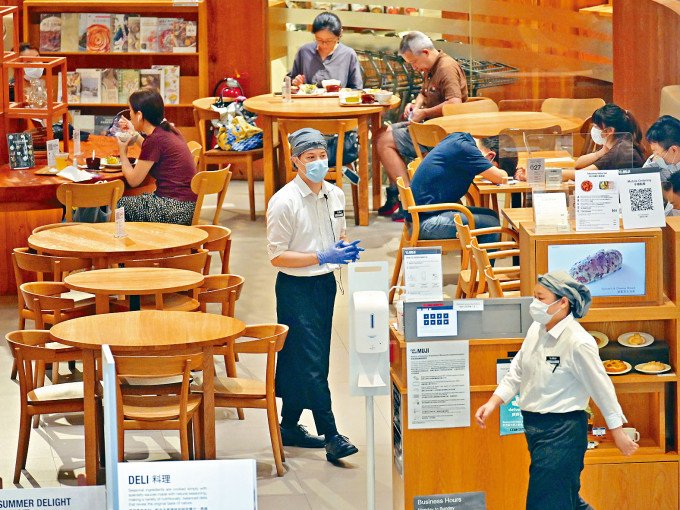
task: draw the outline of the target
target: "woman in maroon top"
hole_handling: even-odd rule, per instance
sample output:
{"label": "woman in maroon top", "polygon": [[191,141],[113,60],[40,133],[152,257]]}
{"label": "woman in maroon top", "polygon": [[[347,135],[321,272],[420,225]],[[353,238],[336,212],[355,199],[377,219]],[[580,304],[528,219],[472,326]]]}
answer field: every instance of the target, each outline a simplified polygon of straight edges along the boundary
{"label": "woman in maroon top", "polygon": [[[172,223],[190,225],[193,217],[197,196],[191,189],[191,181],[196,172],[196,168],[193,157],[182,134],[164,118],[164,107],[163,98],[155,91],[148,88],[131,93],[129,100],[131,121],[121,117],[120,123],[121,131],[130,133],[137,131],[142,137],[133,136],[124,142],[118,137],[123,175],[130,186],[135,187],[141,184],[149,173],[156,181],[156,189],[153,194],[147,193],[137,196],[121,197],[117,207],[125,207],[125,217],[127,221]],[[127,156],[128,145],[136,141],[141,144],[141,153],[135,165],[131,164]]]}

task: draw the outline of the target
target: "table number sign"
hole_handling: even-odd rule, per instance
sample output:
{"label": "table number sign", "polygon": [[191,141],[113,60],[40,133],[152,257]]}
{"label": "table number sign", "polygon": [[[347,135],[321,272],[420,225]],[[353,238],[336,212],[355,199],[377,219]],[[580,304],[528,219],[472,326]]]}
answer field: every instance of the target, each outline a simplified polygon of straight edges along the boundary
{"label": "table number sign", "polygon": [[120,237],[124,237],[127,235],[125,231],[125,216],[124,207],[115,209],[115,218],[116,232],[114,236],[116,238]]}
{"label": "table number sign", "polygon": [[35,166],[34,151],[32,136],[30,133],[11,133],[6,135],[8,146],[10,169],[27,169]]}
{"label": "table number sign", "polygon": [[530,184],[541,184],[541,185],[545,183],[545,158],[527,158],[527,183]]}

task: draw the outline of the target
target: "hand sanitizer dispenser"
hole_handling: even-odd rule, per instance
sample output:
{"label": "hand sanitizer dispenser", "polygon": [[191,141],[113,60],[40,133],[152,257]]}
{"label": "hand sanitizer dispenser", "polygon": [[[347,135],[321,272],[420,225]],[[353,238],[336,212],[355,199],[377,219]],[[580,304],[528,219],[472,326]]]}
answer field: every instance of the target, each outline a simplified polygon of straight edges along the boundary
{"label": "hand sanitizer dispenser", "polygon": [[383,291],[360,291],[353,294],[354,334],[356,352],[360,354],[375,354],[387,351],[389,342],[389,312],[387,296]]}

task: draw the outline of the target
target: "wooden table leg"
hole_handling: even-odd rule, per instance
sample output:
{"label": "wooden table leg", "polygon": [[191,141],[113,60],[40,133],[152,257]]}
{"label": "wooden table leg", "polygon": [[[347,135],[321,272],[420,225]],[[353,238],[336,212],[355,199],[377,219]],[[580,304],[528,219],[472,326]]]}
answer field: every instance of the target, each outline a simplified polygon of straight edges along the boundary
{"label": "wooden table leg", "polygon": [[368,128],[368,115],[363,115],[358,117],[359,155],[359,162],[358,171],[360,179],[358,184],[359,200],[359,225],[364,226],[368,226],[369,222],[368,215]]}
{"label": "wooden table leg", "polygon": [[204,450],[204,459],[216,459],[215,429],[214,370],[213,345],[205,347],[203,351],[203,421],[204,435],[202,443]]}
{"label": "wooden table leg", "polygon": [[83,349],[83,373],[84,395],[84,428],[85,450],[85,466],[87,485],[96,485],[98,461],[98,448],[96,418],[95,385],[96,377],[95,358],[95,354],[93,350],[89,349]]}
{"label": "wooden table leg", "polygon": [[262,115],[263,137],[263,160],[265,207],[265,213],[269,202],[275,192],[276,188],[274,163],[273,130],[272,122],[273,120],[271,116]]}
{"label": "wooden table leg", "polygon": [[372,210],[377,211],[380,207],[382,198],[381,193],[382,179],[381,166],[375,142],[377,132],[381,127],[381,113],[371,114],[372,149]]}
{"label": "wooden table leg", "polygon": [[96,314],[102,314],[109,313],[110,309],[109,308],[109,296],[106,294],[95,294],[95,300]]}

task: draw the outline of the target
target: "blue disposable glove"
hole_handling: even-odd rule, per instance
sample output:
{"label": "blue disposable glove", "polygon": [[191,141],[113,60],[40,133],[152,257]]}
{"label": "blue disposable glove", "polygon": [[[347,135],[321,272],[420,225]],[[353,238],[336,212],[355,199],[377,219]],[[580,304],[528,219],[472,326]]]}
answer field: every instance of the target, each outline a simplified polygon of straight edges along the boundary
{"label": "blue disposable glove", "polygon": [[364,249],[356,247],[356,245],[359,241],[347,244],[342,239],[322,252],[317,252],[317,256],[319,261],[319,265],[328,264],[346,264],[357,259],[359,251]]}
{"label": "blue disposable glove", "polygon": [[359,260],[359,252],[364,251],[365,251],[365,249],[357,246],[357,245],[360,241],[361,240],[352,241],[354,242],[348,244],[343,239],[342,241],[343,245],[342,246],[344,247],[355,246],[357,251],[353,259],[351,260],[354,261]]}

